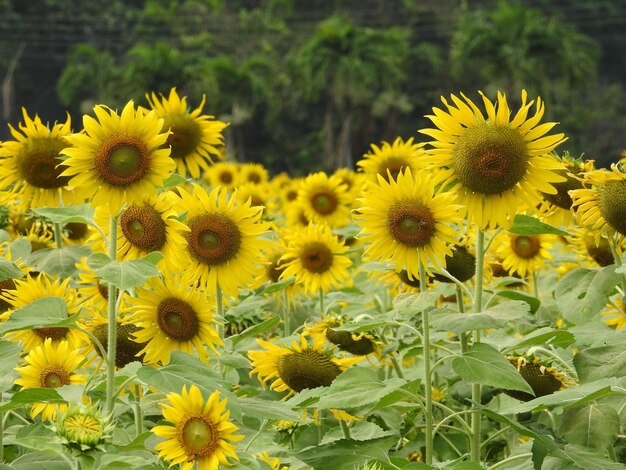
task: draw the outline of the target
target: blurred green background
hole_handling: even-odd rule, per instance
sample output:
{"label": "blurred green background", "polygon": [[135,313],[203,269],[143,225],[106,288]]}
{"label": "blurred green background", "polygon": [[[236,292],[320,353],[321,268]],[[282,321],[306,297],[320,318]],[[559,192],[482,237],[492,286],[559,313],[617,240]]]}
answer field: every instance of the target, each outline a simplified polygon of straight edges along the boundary
{"label": "blurred green background", "polygon": [[205,112],[230,123],[225,134],[229,156],[232,160],[262,162],[271,172],[287,171],[295,175],[347,166],[352,168],[372,144],[400,137],[428,140],[415,131],[430,124],[423,116],[442,103],[439,96],[462,92],[476,101],[480,89],[494,100],[497,89],[505,92],[515,108],[523,87],[532,99],[539,95],[546,101],[546,119],[560,121],[558,129],[570,138],[559,150],[595,159],[599,167],[617,161],[626,144],[626,4],[624,0],[531,0],[520,2],[481,0],[334,0],[157,0],[147,1],[89,0],[0,0],[0,74],[2,81],[0,139],[10,138],[7,123],[18,124],[22,107],[46,121],[64,120],[66,111],[72,115],[75,131],[81,127],[80,117],[99,102],[117,108],[130,99],[146,106],[145,92],[168,92],[174,85],[194,108],[206,94]]}

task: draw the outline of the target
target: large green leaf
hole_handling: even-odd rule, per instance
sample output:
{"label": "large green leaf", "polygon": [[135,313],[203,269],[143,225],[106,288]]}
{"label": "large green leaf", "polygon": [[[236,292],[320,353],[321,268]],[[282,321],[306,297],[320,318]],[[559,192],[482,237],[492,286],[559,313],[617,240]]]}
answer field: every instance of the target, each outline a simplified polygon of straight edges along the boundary
{"label": "large green leaf", "polygon": [[25,261],[36,270],[64,278],[73,276],[77,272],[76,263],[80,262],[81,258],[88,256],[91,252],[91,248],[84,246],[65,246],[59,249],[55,248],[42,249],[31,253]]}
{"label": "large green leaf", "polygon": [[527,235],[550,234],[565,236],[570,234],[567,232],[545,223],[532,216],[521,214],[516,214],[513,225],[508,230],[509,232],[520,235]]}
{"label": "large green leaf", "polygon": [[77,315],[68,315],[66,302],[62,298],[52,296],[43,298],[30,302],[25,306],[12,312],[7,321],[0,325],[0,334],[4,334],[13,331],[28,329],[48,327],[71,327],[75,324],[78,317]]}
{"label": "large green leaf", "polygon": [[[549,328],[541,328],[543,329],[536,330],[521,339],[513,337],[509,337],[507,342],[508,344],[501,350],[504,352],[510,352],[518,350],[524,350],[532,346],[543,346],[550,345],[565,348],[574,343],[575,339],[573,334],[565,330],[556,330]],[[504,346],[501,342],[500,346]]]}
{"label": "large green leaf", "polygon": [[566,459],[578,468],[584,470],[626,470],[626,465],[623,463],[615,462],[603,456],[595,449],[586,448],[572,444],[566,444],[563,450]]}
{"label": "large green leaf", "polygon": [[406,293],[400,294],[393,299],[394,308],[392,312],[394,319],[401,322],[410,320],[427,308],[433,307],[436,303],[439,297],[439,294],[429,291],[416,293]]}
{"label": "large green leaf", "polygon": [[438,315],[434,315],[430,323],[432,327],[441,331],[450,331],[458,334],[469,331],[476,330],[481,330],[489,328],[497,328],[506,325],[509,321],[516,320],[528,315],[530,309],[528,303],[519,301],[508,301],[497,305],[483,312],[469,314],[463,313],[453,313]]}
{"label": "large green leaf", "polygon": [[272,420],[283,420],[298,421],[301,416],[300,414],[295,412],[283,401],[273,401],[254,398],[242,398],[238,400],[243,415],[255,418],[261,420],[267,419]]}
{"label": "large green leaf", "polygon": [[619,432],[619,417],[617,411],[612,407],[608,405],[590,403],[585,406],[564,411],[560,425],[560,432],[567,442],[585,447],[604,450],[616,440]]}
{"label": "large green leaf", "polygon": [[609,377],[621,377],[626,376],[626,351],[623,344],[586,349],[579,352],[574,358],[574,364],[581,382],[589,382]]}
{"label": "large green leaf", "polygon": [[233,348],[239,343],[247,338],[254,337],[276,326],[280,321],[280,316],[274,316],[256,325],[251,326],[239,334],[230,336],[229,339]]}
{"label": "large green leaf", "polygon": [[5,411],[23,407],[25,405],[42,402],[51,403],[64,403],[65,401],[57,391],[53,389],[41,388],[31,388],[18,391],[13,394],[8,402],[1,405],[0,407],[0,411]]}
{"label": "large green leaf", "polygon": [[0,339],[0,376],[4,376],[10,372],[16,367],[17,361],[22,349],[19,343],[14,342]]}
{"label": "large green leaf", "polygon": [[79,223],[84,223],[92,225],[96,225],[93,219],[95,209],[88,204],[84,204],[80,205],[76,205],[61,207],[33,208],[32,212],[48,219],[53,223],[65,224],[70,222]]}
{"label": "large green leaf", "polygon": [[387,461],[389,449],[396,444],[398,439],[394,436],[390,436],[367,441],[345,440],[341,440],[323,445],[318,445],[306,448],[297,453],[296,457],[316,469],[349,470],[353,470],[361,463],[373,459]]}
{"label": "large green leaf", "polygon": [[156,265],[163,257],[159,252],[153,252],[140,259],[127,260],[120,262],[110,260],[106,261],[103,254],[99,253],[90,256],[88,260],[88,264],[99,278],[101,284],[111,283],[120,290],[127,290],[144,285],[149,278],[159,275],[160,273]]}
{"label": "large green leaf", "polygon": [[[366,421],[356,421],[350,428],[350,440],[365,441],[398,434],[396,430],[385,430],[374,423]],[[340,426],[332,429],[325,434],[321,442],[322,445],[337,441],[345,438]]]}
{"label": "large green leaf", "polygon": [[535,297],[525,293],[517,291],[509,290],[504,290],[502,291],[498,291],[495,293],[499,296],[507,298],[513,300],[520,300],[525,302],[529,305],[530,309],[530,313],[533,314],[537,311],[541,304],[541,301]]}
{"label": "large green leaf", "polygon": [[35,469],[56,470],[68,470],[68,463],[66,459],[59,455],[40,452],[31,452],[19,456],[15,460],[11,462],[12,468],[16,470],[31,470]]}
{"label": "large green leaf", "polygon": [[476,343],[465,353],[452,359],[452,368],[461,378],[467,381],[495,387],[508,390],[517,390],[526,392],[535,395],[532,389],[512,364],[500,353],[493,347],[484,343]]}
{"label": "large green leaf", "polygon": [[20,278],[23,276],[23,272],[11,261],[1,256],[0,261],[0,282],[9,279]]}

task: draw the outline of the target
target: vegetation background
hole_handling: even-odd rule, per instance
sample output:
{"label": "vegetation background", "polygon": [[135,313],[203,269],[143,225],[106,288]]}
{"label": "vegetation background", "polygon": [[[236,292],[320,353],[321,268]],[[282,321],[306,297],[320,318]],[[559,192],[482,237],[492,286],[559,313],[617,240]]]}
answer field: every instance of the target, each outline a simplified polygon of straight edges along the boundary
{"label": "vegetation background", "polygon": [[286,171],[295,176],[312,171],[352,166],[372,144],[400,137],[421,139],[415,131],[427,123],[423,116],[440,103],[440,95],[463,92],[475,100],[480,89],[493,99],[497,90],[505,91],[514,108],[522,87],[546,100],[547,120],[560,121],[559,129],[570,137],[561,149],[596,160],[598,167],[617,161],[626,144],[626,2],[622,0],[530,0],[522,2],[499,2],[492,0],[260,0],[0,0],[0,78],[2,82],[0,138],[9,137],[8,122],[15,126],[21,121],[21,106],[46,121],[64,120],[66,111],[72,115],[75,129],[81,127],[80,118],[98,102],[118,107],[131,98],[144,105],[146,91],[167,93],[174,85],[195,108],[206,94],[205,112],[230,123],[226,132],[228,159],[262,162],[273,172]]}

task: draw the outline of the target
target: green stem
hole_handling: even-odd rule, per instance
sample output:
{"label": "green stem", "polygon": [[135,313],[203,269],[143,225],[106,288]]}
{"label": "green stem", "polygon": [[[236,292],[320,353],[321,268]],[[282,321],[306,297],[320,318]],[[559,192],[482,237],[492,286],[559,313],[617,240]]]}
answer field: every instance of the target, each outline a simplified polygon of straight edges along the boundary
{"label": "green stem", "polygon": [[[456,293],[457,307],[460,313],[465,313],[465,306],[464,302],[463,291],[460,286],[456,285]],[[468,341],[467,332],[463,332],[459,335],[461,352],[462,354],[467,351]]]}
{"label": "green stem", "polygon": [[247,452],[252,444],[261,434],[262,433],[269,422],[268,420],[263,420],[259,429],[252,437],[244,449],[244,452]]}
{"label": "green stem", "polygon": [[[476,242],[476,259],[475,282],[475,292],[473,302],[473,313],[481,313],[482,307],[484,269],[484,258],[485,252],[484,231],[478,227]],[[472,461],[480,463],[481,445],[481,413],[472,413],[471,418],[471,424],[472,432],[470,446],[470,456]],[[481,401],[481,386],[478,382],[472,385],[472,396],[473,406],[480,405]],[[473,332],[474,339],[474,343],[480,342],[480,331],[477,330]]]}
{"label": "green stem", "polygon": [[282,299],[281,305],[282,309],[283,317],[284,337],[289,336],[290,332],[290,311],[288,307],[287,300],[287,296],[284,288],[281,294]]}
{"label": "green stem", "polygon": [[[425,438],[426,454],[425,463],[430,466],[433,461],[433,423],[432,400],[432,382],[430,358],[430,341],[429,318],[429,310],[427,306],[422,312],[422,339],[423,349],[424,371],[425,403]],[[427,288],[427,280],[425,266],[420,262],[419,269],[421,292],[426,292]]]}
{"label": "green stem", "polygon": [[401,367],[395,356],[390,356],[390,359],[394,370],[399,378],[404,378],[404,375]]}
{"label": "green stem", "polygon": [[537,272],[533,272],[532,274],[533,290],[533,294],[536,299],[540,299],[539,298],[538,277]]}
{"label": "green stem", "polygon": [[[617,249],[618,242],[616,236],[612,236],[607,233],[607,237],[609,241],[609,244],[616,266],[621,267],[622,265],[622,261]],[[621,281],[622,295],[626,295],[626,274],[621,275]]]}
{"label": "green stem", "polygon": [[140,398],[136,396],[133,406],[134,419],[136,434],[138,437],[143,431],[143,417],[140,402]]}
{"label": "green stem", "polygon": [[[113,283],[108,283],[108,313],[107,317],[108,323],[107,358],[106,391],[106,410],[107,414],[112,414],[114,406],[115,394],[115,371],[117,340],[117,321],[116,288]],[[111,260],[117,261],[117,227],[118,215],[114,216],[112,215],[110,219],[109,244],[109,256]]]}
{"label": "green stem", "polygon": [[53,226],[54,231],[55,245],[57,249],[61,249],[62,247],[62,228],[60,223],[54,223]]}
{"label": "green stem", "polygon": [[216,282],[216,310],[219,321],[217,325],[217,330],[219,338],[223,341],[224,337],[224,330],[225,324],[223,299],[223,295],[221,287],[219,286],[219,282]]}
{"label": "green stem", "polygon": [[518,454],[507,458],[489,467],[488,466],[488,470],[494,470],[498,468],[511,462],[532,457],[534,455],[531,453],[525,453],[521,454]]}
{"label": "green stem", "polygon": [[319,297],[320,309],[323,315],[324,313],[324,294],[322,289],[320,287],[319,293]]}
{"label": "green stem", "polygon": [[339,420],[340,425],[345,439],[350,440],[351,438],[350,432],[348,424],[344,421],[343,420]]}
{"label": "green stem", "polygon": [[616,454],[613,445],[609,445],[607,449],[608,450],[609,458],[613,461],[617,462]]}
{"label": "green stem", "polygon": [[[0,412],[0,464],[4,462],[4,443],[3,439],[4,435],[4,422],[5,414],[4,412]],[[3,394],[4,393],[0,392],[0,405],[2,404],[3,400]]]}

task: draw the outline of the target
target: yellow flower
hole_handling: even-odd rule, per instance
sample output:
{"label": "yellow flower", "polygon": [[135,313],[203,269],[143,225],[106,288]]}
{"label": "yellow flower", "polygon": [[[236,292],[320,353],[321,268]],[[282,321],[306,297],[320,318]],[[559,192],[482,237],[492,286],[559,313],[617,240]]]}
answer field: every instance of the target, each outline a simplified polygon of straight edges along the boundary
{"label": "yellow flower", "polygon": [[553,238],[549,235],[520,235],[507,232],[500,235],[500,244],[497,249],[497,255],[502,261],[503,268],[512,274],[517,274],[522,277],[536,272],[540,269],[546,267],[546,261],[550,261],[554,259],[550,251],[554,246],[552,242]]}
{"label": "yellow flower", "polygon": [[169,98],[160,94],[160,100],[155,93],[145,95],[151,108],[163,122],[162,131],[167,132],[169,129],[166,145],[171,146],[171,156],[176,163],[176,171],[184,177],[188,172],[193,178],[199,178],[201,170],[207,171],[214,158],[220,160],[223,156],[223,137],[222,133],[228,124],[215,120],[213,116],[201,114],[206,100],[204,95],[199,106],[191,111],[187,103],[187,97],[180,97],[175,88],[171,88]]}
{"label": "yellow flower", "polygon": [[363,159],[356,163],[361,168],[370,182],[378,184],[378,174],[387,181],[394,180],[403,170],[408,168],[414,172],[424,168],[427,161],[423,143],[414,143],[414,138],[409,138],[406,142],[398,136],[393,143],[383,142],[381,147],[371,143],[371,152],[365,154]]}
{"label": "yellow flower", "polygon": [[534,356],[529,358],[522,356],[508,356],[507,358],[511,364],[515,366],[520,374],[533,390],[534,396],[526,392],[514,390],[502,390],[506,394],[522,401],[529,401],[535,398],[551,394],[562,389],[575,385],[576,383],[566,378],[564,373],[554,368],[542,363],[538,357]]}
{"label": "yellow flower", "polygon": [[213,187],[222,187],[227,190],[231,191],[235,189],[237,184],[237,180],[238,168],[237,164],[229,162],[221,161],[222,162],[217,162],[209,168],[205,174],[205,181]]}
{"label": "yellow flower", "polygon": [[82,198],[89,199],[94,207],[108,204],[112,215],[116,215],[124,203],[139,204],[144,201],[147,195],[156,194],[157,189],[175,168],[175,162],[170,157],[170,149],[163,147],[167,139],[168,133],[160,133],[163,125],[163,120],[157,118],[154,112],[144,113],[134,108],[134,103],[130,100],[120,114],[102,105],[95,106],[94,111],[98,120],[86,115],[83,119],[84,132],[70,135],[66,137],[72,147],[64,149],[62,153],[68,157],[63,163],[67,167],[60,176],[72,177],[68,185]]}
{"label": "yellow flower", "polygon": [[253,162],[247,162],[239,165],[237,177],[237,184],[241,185],[247,183],[258,184],[267,183],[269,179],[268,172],[266,168],[262,164]]}
{"label": "yellow flower", "polygon": [[566,139],[563,134],[544,136],[556,123],[538,124],[544,113],[543,101],[537,97],[536,112],[531,118],[527,115],[534,101],[527,102],[527,92],[523,90],[520,110],[510,119],[511,111],[504,95],[498,92],[497,106],[481,93],[486,110],[487,118],[469,98],[462,94],[465,102],[454,95],[450,95],[454,105],[441,98],[448,111],[433,107],[434,115],[427,116],[438,129],[424,129],[419,131],[435,139],[430,143],[434,148],[429,151],[433,167],[441,169],[444,184],[456,195],[459,202],[467,207],[469,219],[474,221],[482,228],[501,226],[509,229],[521,204],[526,202],[533,210],[540,200],[538,191],[547,194],[558,194],[552,183],[562,182],[566,179],[554,171],[565,169],[561,163],[547,155]]}
{"label": "yellow flower", "polygon": [[329,177],[323,172],[317,172],[306,177],[301,184],[298,192],[298,196],[295,203],[301,206],[307,219],[315,223],[324,223],[334,227],[344,227],[349,221],[349,196],[346,190],[347,186],[343,184],[341,178],[334,175]]}
{"label": "yellow flower", "polygon": [[604,322],[607,326],[615,328],[617,330],[623,330],[626,326],[626,307],[622,298],[618,298],[615,302],[609,305],[609,309],[602,312]]}
{"label": "yellow flower", "polygon": [[154,426],[151,431],[156,435],[167,439],[155,445],[155,450],[159,452],[159,457],[169,461],[171,466],[180,464],[181,470],[191,470],[196,462],[200,470],[217,470],[220,464],[229,465],[228,457],[239,460],[235,452],[236,446],[230,443],[241,441],[245,436],[234,434],[239,428],[229,421],[230,411],[224,411],[227,404],[226,399],[220,401],[220,395],[218,391],[213,392],[205,403],[199,389],[196,385],[191,385],[189,392],[184,385],[181,394],[173,393],[168,393],[167,398],[170,404],[162,404],[164,418],[172,424]]}

